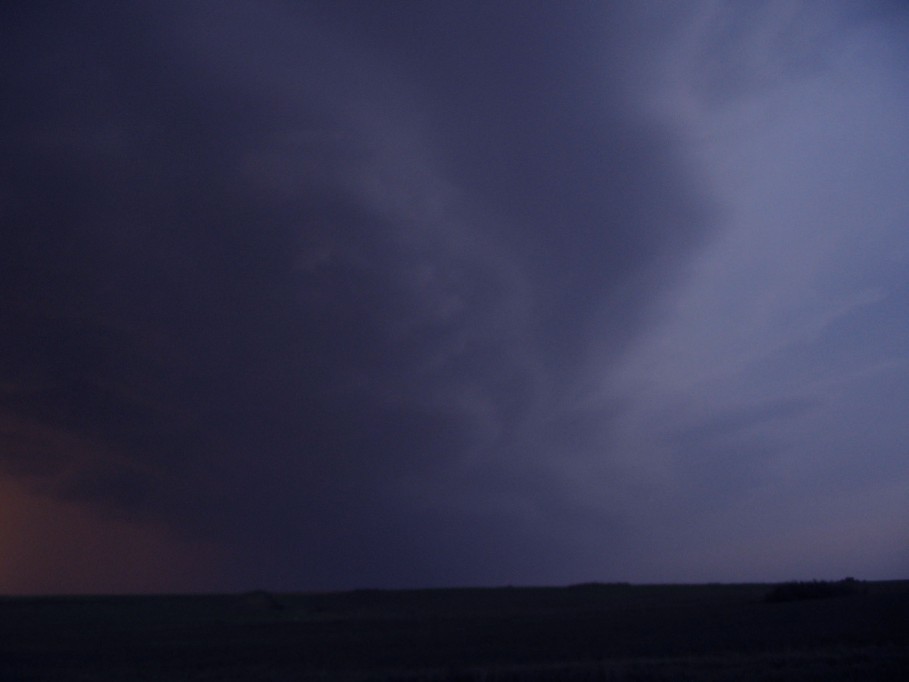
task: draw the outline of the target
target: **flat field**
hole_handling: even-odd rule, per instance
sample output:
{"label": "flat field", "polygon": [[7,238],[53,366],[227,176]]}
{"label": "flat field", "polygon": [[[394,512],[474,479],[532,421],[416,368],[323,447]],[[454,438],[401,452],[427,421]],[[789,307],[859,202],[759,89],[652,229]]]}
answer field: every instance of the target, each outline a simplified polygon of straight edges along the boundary
{"label": "flat field", "polygon": [[596,680],[909,680],[909,581],[863,583],[855,594],[767,603],[772,585],[654,585],[596,584],[558,588],[508,588],[395,591],[373,590],[318,594],[271,594],[260,592],[234,595],[0,598],[0,680],[147,681],[210,680],[397,680],[405,682]]}

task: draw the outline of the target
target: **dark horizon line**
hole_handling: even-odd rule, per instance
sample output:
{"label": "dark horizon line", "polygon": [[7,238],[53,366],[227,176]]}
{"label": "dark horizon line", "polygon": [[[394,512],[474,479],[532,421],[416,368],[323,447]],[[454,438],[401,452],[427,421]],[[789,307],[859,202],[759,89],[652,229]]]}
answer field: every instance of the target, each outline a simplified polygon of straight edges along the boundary
{"label": "dark horizon line", "polygon": [[478,585],[461,585],[422,587],[366,587],[302,590],[277,590],[258,587],[228,591],[162,592],[155,591],[141,592],[84,592],[62,593],[0,593],[0,600],[36,599],[41,600],[76,600],[98,598],[161,598],[225,597],[261,594],[293,596],[387,593],[406,593],[456,591],[549,590],[562,590],[619,587],[623,588],[749,586],[772,586],[796,583],[835,583],[854,580],[862,584],[887,584],[909,582],[909,577],[876,579],[869,580],[848,576],[839,579],[803,578],[769,581],[741,581],[666,582],[591,581],[558,585],[528,584]]}

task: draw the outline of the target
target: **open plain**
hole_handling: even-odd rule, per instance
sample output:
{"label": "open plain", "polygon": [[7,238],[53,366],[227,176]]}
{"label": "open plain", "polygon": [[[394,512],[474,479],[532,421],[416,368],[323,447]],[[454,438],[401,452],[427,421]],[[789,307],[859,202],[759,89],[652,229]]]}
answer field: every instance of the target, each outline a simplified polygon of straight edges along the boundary
{"label": "open plain", "polygon": [[368,590],[338,593],[276,594],[261,592],[225,595],[169,596],[11,597],[0,599],[0,679],[97,681],[106,680],[358,680],[440,681],[477,680],[905,680],[909,669],[909,581],[864,583],[852,594],[771,602],[772,585],[659,585],[593,584],[559,588]]}

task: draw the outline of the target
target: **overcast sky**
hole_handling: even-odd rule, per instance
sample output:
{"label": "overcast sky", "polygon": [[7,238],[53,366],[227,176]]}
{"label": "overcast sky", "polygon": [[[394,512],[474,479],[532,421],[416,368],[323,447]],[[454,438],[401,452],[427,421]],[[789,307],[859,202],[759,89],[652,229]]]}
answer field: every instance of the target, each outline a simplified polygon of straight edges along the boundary
{"label": "overcast sky", "polygon": [[897,2],[530,2],[5,2],[0,13],[0,567],[0,593],[279,590],[567,583],[590,581],[679,582],[909,577],[909,11]]}

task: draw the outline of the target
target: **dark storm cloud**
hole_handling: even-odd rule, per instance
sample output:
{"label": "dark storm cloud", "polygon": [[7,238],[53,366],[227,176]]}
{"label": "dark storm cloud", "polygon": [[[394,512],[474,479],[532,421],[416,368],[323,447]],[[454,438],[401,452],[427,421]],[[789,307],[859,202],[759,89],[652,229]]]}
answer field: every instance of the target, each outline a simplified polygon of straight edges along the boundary
{"label": "dark storm cloud", "polygon": [[[242,558],[216,579],[223,585],[258,583],[280,586],[516,581],[566,575],[562,526],[594,522],[547,478],[545,462],[596,448],[614,416],[572,407],[592,366],[603,372],[636,335],[678,262],[704,233],[706,212],[685,178],[677,143],[620,97],[621,64],[607,61],[598,28],[610,15],[598,6],[479,4],[89,3],[5,9],[3,148],[2,365],[3,468],[45,494],[82,501],[128,519],[157,519],[192,537],[214,538]],[[602,522],[617,543],[623,531]]]}
{"label": "dark storm cloud", "polygon": [[[688,244],[704,220],[703,207],[679,174],[676,144],[662,130],[636,116],[619,98],[620,64],[606,62],[602,45],[611,16],[596,5],[577,5],[570,13],[549,3],[536,3],[526,15],[507,3],[474,6],[470,12],[454,6],[443,12],[421,11],[418,23],[409,22],[409,41],[398,41],[398,50],[414,56],[423,43],[441,46],[419,73],[435,113],[450,132],[448,156],[460,186],[489,212],[530,279],[541,342],[545,344],[547,361],[559,357],[560,371],[581,355],[602,317],[631,320],[642,306],[634,296],[609,296],[609,292],[637,278],[662,254],[675,253]],[[625,336],[622,324],[610,324],[607,336],[617,346]]]}

